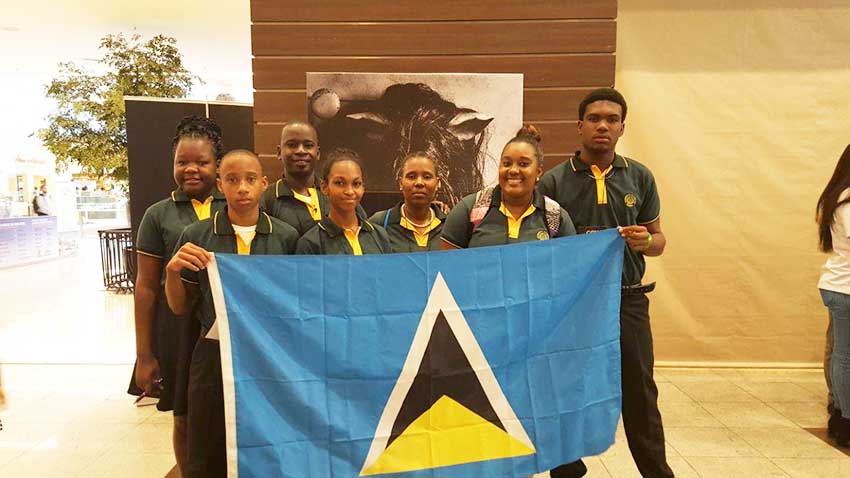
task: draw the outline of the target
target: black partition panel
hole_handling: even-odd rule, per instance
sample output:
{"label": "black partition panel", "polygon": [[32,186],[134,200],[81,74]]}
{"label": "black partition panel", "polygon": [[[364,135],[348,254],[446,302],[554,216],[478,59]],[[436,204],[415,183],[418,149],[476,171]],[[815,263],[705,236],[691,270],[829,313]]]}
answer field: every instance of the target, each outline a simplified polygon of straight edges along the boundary
{"label": "black partition panel", "polygon": [[221,127],[223,132],[225,151],[236,149],[245,149],[254,151],[253,108],[249,106],[226,104],[209,104],[209,117]]}
{"label": "black partition panel", "polygon": [[145,210],[151,205],[168,196],[175,187],[172,172],[173,168],[172,143],[177,125],[182,118],[191,115],[208,116],[221,127],[225,150],[240,148],[253,150],[253,109],[251,105],[229,104],[208,104],[204,102],[178,101],[153,98],[125,98],[126,112],[130,194],[130,221],[134,239]]}

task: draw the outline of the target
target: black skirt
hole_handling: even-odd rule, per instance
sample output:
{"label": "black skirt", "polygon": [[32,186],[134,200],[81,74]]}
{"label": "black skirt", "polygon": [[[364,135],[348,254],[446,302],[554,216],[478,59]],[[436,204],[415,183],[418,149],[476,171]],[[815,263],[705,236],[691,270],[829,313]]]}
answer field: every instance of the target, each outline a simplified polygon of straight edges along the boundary
{"label": "black skirt", "polygon": [[[169,411],[174,410],[176,415],[186,415],[186,384],[188,380],[188,370],[192,347],[197,339],[197,326],[194,326],[194,337],[184,337],[192,334],[192,321],[184,317],[174,315],[168,306],[164,286],[159,292],[155,307],[155,332],[152,346],[153,352],[159,363],[160,375],[163,380],[162,389],[160,393],[157,409],[161,411]],[[144,391],[135,383],[135,365],[127,393],[138,396]],[[183,345],[189,340],[192,345]],[[177,399],[183,400],[181,404]]]}

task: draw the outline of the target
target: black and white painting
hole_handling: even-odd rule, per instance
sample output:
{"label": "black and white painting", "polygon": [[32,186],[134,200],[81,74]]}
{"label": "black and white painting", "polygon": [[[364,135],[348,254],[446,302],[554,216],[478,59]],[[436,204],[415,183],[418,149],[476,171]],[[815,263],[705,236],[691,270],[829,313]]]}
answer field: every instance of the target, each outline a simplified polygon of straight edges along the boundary
{"label": "black and white painting", "polygon": [[397,192],[399,171],[402,159],[410,152],[423,151],[435,159],[442,183],[437,199],[452,205],[464,196],[496,181],[498,162],[503,146],[521,128],[523,104],[523,78],[521,74],[404,74],[382,73],[307,73],[308,119],[317,129],[322,150],[326,152],[338,146],[358,151],[364,163],[364,173],[368,192]]}

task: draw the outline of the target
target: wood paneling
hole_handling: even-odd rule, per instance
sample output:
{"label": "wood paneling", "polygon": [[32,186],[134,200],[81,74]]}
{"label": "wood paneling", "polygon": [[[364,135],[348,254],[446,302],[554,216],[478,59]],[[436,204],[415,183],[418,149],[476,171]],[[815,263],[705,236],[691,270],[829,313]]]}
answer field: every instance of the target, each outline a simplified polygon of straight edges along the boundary
{"label": "wood paneling", "polygon": [[[535,123],[541,133],[542,139],[542,147],[546,155],[556,155],[573,154],[578,144],[578,135],[575,121],[556,121],[558,122]],[[279,142],[282,123],[260,123],[255,125],[255,146],[258,153],[271,156],[275,154]]]}
{"label": "wood paneling", "polygon": [[[480,73],[524,73],[524,87],[596,87],[614,84],[615,56],[610,54],[554,54],[542,55],[400,56],[374,57],[310,57],[296,56],[255,58],[253,62],[254,86],[256,90],[273,89],[305,89],[306,72],[387,72],[391,73],[408,72],[436,73],[451,72]],[[291,51],[280,55],[295,53]]]}
{"label": "wood paneling", "polygon": [[[577,106],[582,99],[592,88],[563,88],[561,89],[524,89],[524,119],[530,122],[560,120],[577,120]],[[294,119],[306,119],[306,103],[307,99],[305,90],[290,90],[288,91],[257,91],[254,96],[254,121],[259,122],[284,122]]]}
{"label": "wood paneling", "polygon": [[575,125],[579,100],[591,89],[614,85],[617,1],[607,0],[431,0],[424,9],[422,0],[325,0],[307,3],[294,0],[251,0],[253,65],[255,94],[255,150],[260,153],[270,179],[279,177],[280,165],[275,156],[281,126],[286,120],[306,118],[306,72],[471,73],[522,73],[524,77],[524,121],[536,124],[542,132],[547,169],[574,153],[579,141]]}
{"label": "wood paneling", "polygon": [[[612,20],[547,20],[541,21],[450,22],[330,23],[317,23],[307,26],[298,23],[256,24],[252,26],[252,51],[255,56],[274,55],[336,55],[349,56],[486,54],[571,53],[612,53],[616,44],[616,22]],[[293,45],[293,39],[297,39],[297,45]]]}
{"label": "wood paneling", "polygon": [[312,2],[301,2],[274,0],[251,0],[251,22],[291,22],[346,21],[360,22],[371,21],[389,21],[496,20],[586,18],[615,18],[617,13],[617,0],[586,0],[582,1],[544,0],[430,0],[424,8],[422,0],[386,0],[372,8],[351,0],[323,0]]}

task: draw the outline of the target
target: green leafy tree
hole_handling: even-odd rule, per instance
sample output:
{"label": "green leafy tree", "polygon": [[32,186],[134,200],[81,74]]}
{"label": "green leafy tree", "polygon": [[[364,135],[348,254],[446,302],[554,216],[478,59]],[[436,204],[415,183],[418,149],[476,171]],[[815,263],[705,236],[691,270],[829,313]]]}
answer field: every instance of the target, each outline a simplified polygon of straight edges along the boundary
{"label": "green leafy tree", "polygon": [[177,98],[186,97],[197,77],[185,68],[174,38],[158,35],[144,42],[138,34],[128,38],[121,34],[104,36],[99,47],[105,54],[97,61],[99,72],[93,72],[72,62],[59,63],[59,74],[46,88],[46,96],[57,102],[57,112],[47,117],[48,126],[37,133],[46,148],[55,155],[59,169],[74,163],[81,165],[84,172],[98,177],[109,176],[117,180],[128,179],[126,123],[124,96],[147,96]]}

